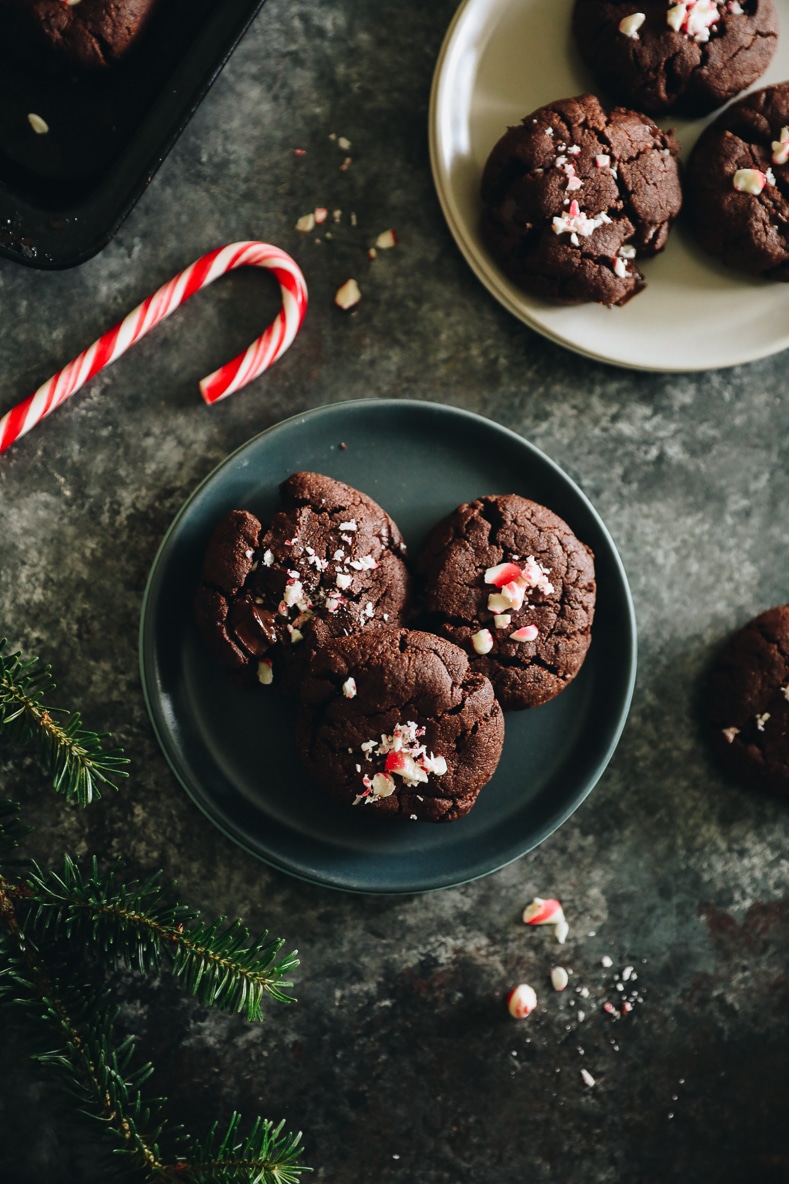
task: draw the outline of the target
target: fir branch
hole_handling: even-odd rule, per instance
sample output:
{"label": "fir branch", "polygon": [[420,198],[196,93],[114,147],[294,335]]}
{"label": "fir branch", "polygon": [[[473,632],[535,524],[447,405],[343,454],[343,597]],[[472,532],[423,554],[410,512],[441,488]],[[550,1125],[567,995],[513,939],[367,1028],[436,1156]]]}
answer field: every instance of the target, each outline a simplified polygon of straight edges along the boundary
{"label": "fir branch", "polygon": [[299,964],[295,952],[276,960],[284,941],[263,934],[254,940],[240,921],[229,923],[222,917],[211,923],[200,922],[198,912],[174,901],[172,884],[163,882],[158,874],[141,883],[118,883],[118,863],[102,876],[94,856],[88,875],[66,854],[63,873],[45,872],[35,865],[26,880],[31,910],[31,922],[37,937],[62,935],[147,974],[156,974],[166,963],[188,992],[203,1003],[230,1012],[244,1013],[249,1020],[263,1020],[262,1003],[265,995],[283,1003],[294,1001],[287,991],[293,984],[286,976]]}
{"label": "fir branch", "polygon": [[224,1133],[220,1135],[219,1124],[215,1124],[208,1136],[201,1144],[196,1142],[190,1147],[188,1160],[178,1162],[166,1171],[166,1177],[187,1180],[191,1184],[297,1184],[301,1173],[312,1170],[299,1164],[298,1160],[301,1153],[301,1132],[294,1135],[283,1133],[283,1122],[275,1126],[269,1121],[257,1118],[248,1136],[240,1138],[238,1134],[242,1116],[234,1112]]}
{"label": "fir branch", "polygon": [[4,732],[22,744],[32,746],[53,787],[70,801],[84,807],[100,796],[99,785],[105,784],[115,788],[114,778],[128,776],[123,767],[129,763],[118,748],[104,750],[102,742],[108,734],[91,732],[83,727],[80,713],[45,706],[42,699],[54,689],[49,666],[41,664],[38,659],[23,660],[20,653],[6,653],[7,641],[3,638],[0,642],[0,736]]}

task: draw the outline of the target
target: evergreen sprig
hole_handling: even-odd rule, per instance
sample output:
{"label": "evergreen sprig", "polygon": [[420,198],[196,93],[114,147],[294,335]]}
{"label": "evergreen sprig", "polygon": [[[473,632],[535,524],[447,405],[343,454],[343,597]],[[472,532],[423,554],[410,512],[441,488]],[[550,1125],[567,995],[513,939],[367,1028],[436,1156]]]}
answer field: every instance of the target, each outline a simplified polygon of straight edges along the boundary
{"label": "evergreen sprig", "polygon": [[119,883],[119,862],[102,876],[94,856],[87,876],[70,856],[65,855],[63,874],[42,871],[36,864],[26,880],[31,919],[36,931],[57,939],[61,935],[149,975],[157,974],[165,963],[188,991],[204,1004],[232,1012],[244,1013],[249,1020],[263,1020],[261,1004],[265,995],[282,1002],[293,1002],[286,990],[294,985],[285,977],[298,963],[295,951],[279,960],[275,957],[285,943],[264,933],[255,940],[239,920],[227,925],[224,916],[209,924],[199,921],[199,912],[174,900],[172,883],[164,883],[159,873],[144,882]]}
{"label": "evergreen sprig", "polygon": [[[30,828],[21,824],[18,804],[0,797],[0,1009],[28,1031],[38,1062],[54,1071],[82,1114],[98,1123],[125,1169],[146,1184],[185,1181],[189,1184],[296,1184],[306,1167],[300,1163],[301,1137],[259,1117],[245,1136],[237,1113],[222,1131],[216,1123],[201,1142],[166,1121],[163,1098],[146,1096],[143,1088],[154,1070],[149,1063],[135,1064],[135,1039],[116,1032],[118,1009],[107,984],[107,973],[119,964],[150,975],[167,966],[187,990],[204,1003],[261,1020],[263,997],[290,1003],[288,974],[298,963],[295,953],[277,959],[284,942],[264,934],[254,939],[240,921],[201,921],[199,912],[177,901],[172,886],[159,872],[142,882],[123,883],[119,862],[103,873],[95,856],[86,870],[66,854],[62,872],[48,871],[13,856]],[[79,713],[45,708],[43,700],[53,686],[48,667],[6,652],[0,640],[0,732],[34,748],[57,790],[84,807],[100,795],[97,786],[126,775],[121,750],[103,748],[104,735],[83,729]],[[10,866],[24,862],[24,869],[11,878]]]}
{"label": "evergreen sprig", "polygon": [[18,653],[7,653],[7,639],[0,639],[0,731],[22,744],[33,748],[54,789],[82,808],[101,796],[99,787],[102,783],[116,789],[114,778],[127,776],[124,766],[129,763],[118,748],[105,749],[102,745],[108,734],[93,732],[83,727],[80,712],[45,706],[43,700],[54,688],[50,666],[42,664],[37,658],[26,660]]}

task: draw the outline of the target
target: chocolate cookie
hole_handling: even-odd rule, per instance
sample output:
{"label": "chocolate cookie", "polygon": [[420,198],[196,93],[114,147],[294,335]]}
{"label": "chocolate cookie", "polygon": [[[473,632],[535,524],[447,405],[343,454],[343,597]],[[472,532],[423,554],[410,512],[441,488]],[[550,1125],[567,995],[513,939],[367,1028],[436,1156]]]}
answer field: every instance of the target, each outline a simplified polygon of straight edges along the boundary
{"label": "chocolate cookie", "polygon": [[416,560],[426,625],[463,648],[470,656],[472,669],[489,677],[504,710],[534,707],[558,695],[578,673],[589,648],[596,593],[592,550],[579,541],[565,522],[546,507],[516,495],[486,496],[460,506],[432,530]]}
{"label": "chocolate cookie", "polygon": [[725,768],[741,782],[784,795],[789,793],[789,605],[782,605],[763,612],[730,637],[714,665],[707,694],[706,714],[714,750]]}
{"label": "chocolate cookie", "polygon": [[725,110],[701,135],[690,157],[687,173],[688,212],[698,242],[727,265],[750,274],[786,282],[789,276],[789,83],[783,83],[751,93]]}
{"label": "chocolate cookie", "polygon": [[302,472],[291,475],[280,487],[282,505],[266,530],[254,515],[244,510],[232,510],[216,527],[207,549],[194,611],[200,632],[218,660],[246,681],[270,682],[276,677],[288,691],[295,691],[313,651],[335,637],[401,623],[409,597],[410,582],[404,559],[405,546],[396,524],[380,506],[364,494],[326,476]]}
{"label": "chocolate cookie", "polygon": [[435,635],[387,627],[336,640],[315,655],[303,685],[298,740],[304,763],[316,782],[340,802],[381,815],[434,822],[451,822],[467,814],[498,765],[504,740],[504,718],[488,678],[470,668],[464,651]]}
{"label": "chocolate cookie", "polygon": [[678,4],[661,0],[574,0],[573,31],[581,56],[594,72],[601,86],[616,100],[657,116],[674,110],[692,116],[708,113],[751,85],[763,74],[776,51],[779,22],[772,0],[689,0]]}
{"label": "chocolate cookie", "polygon": [[26,53],[40,56],[44,60],[58,61],[85,70],[103,69],[118,62],[137,41],[159,0],[9,0],[8,0],[0,0],[0,24],[7,44],[15,43]]}
{"label": "chocolate cookie", "polygon": [[483,205],[482,232],[487,248],[512,282],[531,294],[567,303],[593,302],[621,306],[645,287],[635,259],[654,255],[665,247],[671,224],[683,203],[676,156],[680,148],[672,133],[662,131],[647,117],[620,107],[607,112],[592,94],[552,102],[525,117],[518,126],[510,127],[492,150],[484,171],[481,190]]}

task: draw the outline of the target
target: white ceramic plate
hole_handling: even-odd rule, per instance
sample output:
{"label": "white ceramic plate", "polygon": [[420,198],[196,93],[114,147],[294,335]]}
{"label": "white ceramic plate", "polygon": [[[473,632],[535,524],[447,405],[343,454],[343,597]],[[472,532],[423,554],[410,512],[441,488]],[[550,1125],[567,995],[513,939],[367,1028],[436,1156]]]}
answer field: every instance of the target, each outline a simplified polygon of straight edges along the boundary
{"label": "white ceramic plate", "polygon": [[[489,151],[507,128],[536,108],[555,99],[597,91],[572,42],[569,24],[574,0],[464,0],[448,31],[434,75],[430,112],[430,149],[434,180],[446,219],[457,243],[476,275],[504,307],[541,334],[585,356],[643,370],[686,371],[727,367],[767,356],[789,347],[789,285],[751,279],[723,267],[695,247],[681,222],[673,228],[665,253],[642,265],[648,288],[621,309],[591,305],[560,307],[524,294],[506,278],[486,252],[479,234],[480,211],[479,182]],[[773,63],[754,88],[789,79],[789,0],[775,0],[783,31]],[[708,120],[660,120],[662,127],[674,126],[685,158]]]}

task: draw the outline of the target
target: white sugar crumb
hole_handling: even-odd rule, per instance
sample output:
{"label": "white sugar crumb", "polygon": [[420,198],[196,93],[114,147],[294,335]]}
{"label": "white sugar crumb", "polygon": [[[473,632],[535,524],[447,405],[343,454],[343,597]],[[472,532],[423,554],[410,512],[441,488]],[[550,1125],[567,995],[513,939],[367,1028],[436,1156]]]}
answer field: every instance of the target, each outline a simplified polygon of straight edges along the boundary
{"label": "white sugar crumb", "polygon": [[601,965],[605,968],[610,968],[613,964],[612,959],[608,955],[604,955],[601,959]]}
{"label": "white sugar crumb", "polygon": [[584,1082],[587,1086],[592,1087],[596,1084],[595,1079],[589,1071],[585,1069],[581,1069],[580,1073],[582,1078]]}

